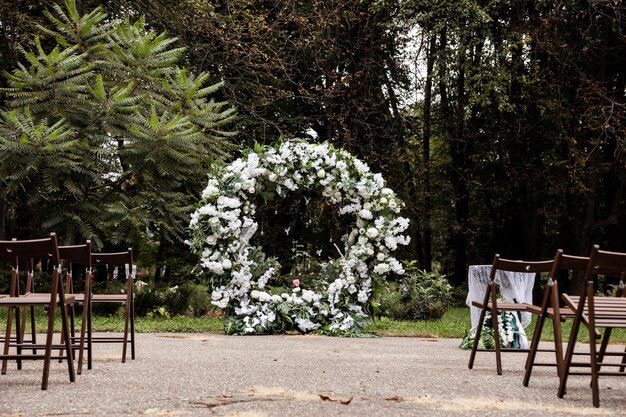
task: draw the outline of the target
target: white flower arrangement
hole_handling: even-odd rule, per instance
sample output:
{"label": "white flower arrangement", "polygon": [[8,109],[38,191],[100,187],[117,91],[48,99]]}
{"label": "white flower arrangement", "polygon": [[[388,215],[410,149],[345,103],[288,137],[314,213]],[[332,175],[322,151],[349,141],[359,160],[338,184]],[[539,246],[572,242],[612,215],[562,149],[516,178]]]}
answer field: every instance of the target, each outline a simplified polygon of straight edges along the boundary
{"label": "white flower arrangement", "polygon": [[[294,139],[272,147],[260,147],[222,169],[211,179],[202,194],[202,202],[191,217],[189,246],[200,258],[200,265],[204,271],[223,278],[212,294],[212,303],[228,311],[231,316],[226,324],[233,327],[231,333],[270,333],[287,326],[279,323],[283,319],[297,330],[304,332],[322,329],[329,333],[343,333],[358,328],[359,319],[366,317],[364,309],[369,301],[373,282],[382,279],[392,271],[400,275],[404,272],[400,263],[391,255],[398,245],[409,244],[409,237],[402,234],[409,225],[409,220],[398,215],[403,204],[386,185],[381,175],[371,173],[367,165],[344,150],[334,148],[329,143],[313,144]],[[339,276],[322,295],[296,287],[291,294],[271,295],[264,290],[267,280],[277,272],[272,267],[257,277],[251,273],[250,241],[259,227],[255,219],[257,190],[274,187],[279,196],[284,197],[287,191],[317,188],[332,203],[337,205],[339,213],[353,219],[352,229],[342,238],[345,244],[341,257],[331,262],[339,272]]]}

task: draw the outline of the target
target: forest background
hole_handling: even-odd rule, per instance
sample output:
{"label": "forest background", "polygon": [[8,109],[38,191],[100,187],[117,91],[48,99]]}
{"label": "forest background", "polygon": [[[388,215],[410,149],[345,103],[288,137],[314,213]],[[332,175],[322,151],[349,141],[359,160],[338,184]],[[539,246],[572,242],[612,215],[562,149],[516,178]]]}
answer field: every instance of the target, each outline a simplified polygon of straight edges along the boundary
{"label": "forest background", "polygon": [[[230,0],[77,0],[81,14],[101,5],[109,16],[135,20],[144,15],[147,26],[177,39],[184,65],[196,73],[208,72],[222,86],[215,94],[238,112],[229,144],[205,156],[208,162],[228,161],[256,143],[268,144],[282,138],[308,138],[348,149],[382,175],[406,204],[404,215],[411,219],[411,244],[398,258],[416,261],[418,268],[444,273],[454,286],[464,284],[468,264],[489,263],[495,251],[508,258],[551,258],[556,248],[585,256],[594,242],[609,250],[626,251],[626,4],[620,0],[564,1],[444,0]],[[108,235],[103,231],[119,228],[120,218],[105,217],[92,220],[98,226],[79,228],[69,218],[64,243],[96,237],[101,250],[132,246],[140,253],[139,264],[154,265],[154,280],[172,283],[188,278],[194,261],[184,243],[184,224],[207,179],[197,174],[183,186],[186,198],[177,205],[163,203],[164,210],[176,211],[168,227],[156,219],[156,211],[144,213],[146,222],[130,223],[128,233]],[[341,234],[342,226],[319,197],[310,206],[302,203],[311,196],[295,195],[258,212],[265,231],[264,250],[288,264],[294,248],[308,249],[329,246],[328,234]],[[32,237],[59,225],[46,223],[46,217],[53,209],[71,211],[81,200],[36,200],[0,177],[0,238]],[[18,45],[27,46],[45,19],[42,11],[54,7],[53,0],[0,0],[0,70],[12,72],[23,59]],[[309,228],[298,219],[313,218],[315,224]],[[0,96],[0,107],[6,106],[7,96]],[[2,77],[0,87],[8,87],[8,80]]]}

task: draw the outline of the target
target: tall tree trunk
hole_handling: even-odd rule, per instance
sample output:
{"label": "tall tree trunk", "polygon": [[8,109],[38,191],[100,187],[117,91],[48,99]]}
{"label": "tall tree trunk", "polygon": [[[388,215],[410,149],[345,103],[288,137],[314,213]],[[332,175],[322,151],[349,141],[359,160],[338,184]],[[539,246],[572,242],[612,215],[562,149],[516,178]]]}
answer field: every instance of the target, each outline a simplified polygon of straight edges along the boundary
{"label": "tall tree trunk", "polygon": [[432,240],[431,217],[431,187],[430,162],[431,116],[432,92],[432,85],[433,71],[436,52],[436,39],[435,35],[430,35],[429,44],[427,55],[426,81],[424,91],[423,117],[424,121],[422,157],[424,168],[423,180],[424,204],[423,216],[421,223],[423,230],[423,237],[422,241],[423,249],[423,269],[429,272],[432,271]]}

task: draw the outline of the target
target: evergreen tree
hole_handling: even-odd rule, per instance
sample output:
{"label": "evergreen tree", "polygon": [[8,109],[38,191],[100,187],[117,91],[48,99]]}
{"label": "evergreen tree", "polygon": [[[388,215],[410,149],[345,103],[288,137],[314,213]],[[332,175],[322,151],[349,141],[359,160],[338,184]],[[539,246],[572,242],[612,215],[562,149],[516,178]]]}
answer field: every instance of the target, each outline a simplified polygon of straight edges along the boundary
{"label": "evergreen tree", "polygon": [[142,17],[135,22],[110,19],[100,7],[84,15],[79,14],[74,0],[66,0],[64,9],[57,5],[44,14],[50,24],[39,27],[44,37],[53,40],[54,47],[46,48],[38,36],[29,47],[20,49],[24,61],[11,73],[5,73],[9,86],[5,90],[8,108],[0,110],[0,175],[7,192],[10,235],[20,237],[36,236],[54,229],[66,244],[90,238],[97,247],[151,240],[182,241],[189,211],[201,189],[207,172],[234,149],[228,127],[235,116],[235,109],[223,102],[212,99],[222,83],[212,84],[208,73],[193,74],[178,66],[184,49],[173,47],[176,39],[149,29]]}

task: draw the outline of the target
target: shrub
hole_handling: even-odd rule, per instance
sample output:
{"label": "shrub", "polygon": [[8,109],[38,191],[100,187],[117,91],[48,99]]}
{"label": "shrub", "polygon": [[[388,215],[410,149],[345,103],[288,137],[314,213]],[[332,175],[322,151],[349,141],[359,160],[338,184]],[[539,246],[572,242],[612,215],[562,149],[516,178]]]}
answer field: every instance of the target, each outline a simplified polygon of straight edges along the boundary
{"label": "shrub", "polygon": [[203,316],[208,313],[211,308],[211,298],[208,292],[208,287],[201,285],[192,284],[193,286],[189,294],[189,301],[188,303],[192,313],[193,313],[194,317],[199,317]]}
{"label": "shrub", "polygon": [[165,298],[163,292],[151,286],[146,286],[140,290],[136,290],[134,303],[135,307],[135,314],[138,316],[145,316],[147,315],[164,304]]}
{"label": "shrub", "polygon": [[420,270],[411,270],[396,284],[390,282],[387,289],[381,297],[380,301],[382,314],[397,320],[436,320],[442,317],[452,300],[452,289],[444,275]]}

